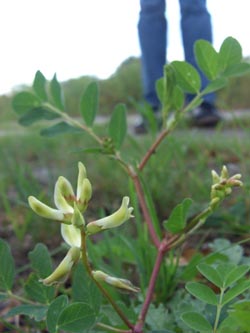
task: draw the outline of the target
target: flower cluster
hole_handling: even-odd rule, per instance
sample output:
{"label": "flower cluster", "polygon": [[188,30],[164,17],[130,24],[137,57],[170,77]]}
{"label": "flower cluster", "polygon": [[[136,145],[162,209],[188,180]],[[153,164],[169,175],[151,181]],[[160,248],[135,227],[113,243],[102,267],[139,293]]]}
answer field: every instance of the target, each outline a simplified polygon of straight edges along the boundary
{"label": "flower cluster", "polygon": [[226,196],[230,195],[233,187],[238,187],[243,185],[242,181],[240,181],[241,177],[241,174],[236,174],[230,177],[227,169],[226,166],[223,166],[222,170],[220,175],[215,172],[217,171],[212,170],[212,176],[213,184],[211,188],[211,198],[210,207],[214,210]]}
{"label": "flower cluster", "polygon": [[49,207],[33,196],[28,197],[28,201],[30,206],[35,213],[42,217],[56,221],[61,223],[61,234],[64,240],[70,247],[70,248],[66,256],[53,273],[48,277],[42,280],[41,280],[44,284],[49,285],[63,281],[71,270],[74,265],[78,262],[81,254],[81,244],[82,240],[81,233],[82,231],[86,235],[92,235],[101,231],[119,226],[129,219],[132,215],[133,208],[129,206],[129,198],[124,196],[120,208],[112,214],[101,219],[86,224],[83,215],[87,207],[92,195],[92,187],[87,175],[86,170],[83,164],[79,161],[78,166],[79,171],[78,175],[76,195],[71,184],[67,179],[61,176],[58,179],[55,185],[54,194],[54,201],[56,208]]}

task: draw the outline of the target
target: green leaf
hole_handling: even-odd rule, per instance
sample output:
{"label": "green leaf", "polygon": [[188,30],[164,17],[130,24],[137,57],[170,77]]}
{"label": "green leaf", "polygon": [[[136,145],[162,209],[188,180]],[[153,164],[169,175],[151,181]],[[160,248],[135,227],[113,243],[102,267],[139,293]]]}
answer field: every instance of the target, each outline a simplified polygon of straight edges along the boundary
{"label": "green leaf", "polygon": [[223,282],[219,274],[216,270],[215,268],[210,265],[209,265],[202,263],[198,265],[197,268],[202,275],[211,282],[218,287],[223,287]]}
{"label": "green leaf", "polygon": [[208,41],[204,40],[198,40],[197,42],[196,40],[194,47],[194,51],[197,63],[199,67],[207,77],[210,80],[214,80],[218,75],[218,68],[219,70],[218,64],[219,58],[218,54],[211,44]]}
{"label": "green leaf", "polygon": [[66,307],[68,303],[68,299],[66,295],[62,295],[58,297],[50,304],[50,305],[48,309],[46,320],[48,331],[51,333],[57,333],[57,322],[61,312]]}
{"label": "green leaf", "polygon": [[166,327],[167,321],[166,315],[167,313],[165,306],[163,304],[159,304],[158,306],[151,304],[149,308],[148,313],[146,319],[146,323],[148,326],[149,327],[154,328],[154,331],[161,331],[162,328]]}
{"label": "green leaf", "polygon": [[192,203],[192,201],[190,198],[186,198],[179,204],[174,208],[169,217],[167,221],[164,222],[164,228],[174,234],[181,232],[185,227],[186,225],[186,216],[189,209]]}
{"label": "green leaf", "polygon": [[208,320],[200,314],[195,312],[188,312],[181,315],[181,319],[191,328],[195,330],[202,331],[212,331],[212,327]]}
{"label": "green leaf", "polygon": [[33,84],[33,88],[37,96],[43,101],[47,101],[46,84],[46,79],[43,74],[39,71],[37,71],[35,77]]}
{"label": "green leaf", "polygon": [[50,90],[51,96],[55,106],[59,109],[63,111],[64,109],[64,104],[62,90],[60,85],[57,79],[56,73],[50,83]]}
{"label": "green leaf", "polygon": [[93,125],[98,109],[99,95],[98,86],[97,82],[94,81],[89,84],[86,89],[82,97],[80,105],[80,108],[82,116],[87,126],[91,127]]}
{"label": "green leaf", "polygon": [[161,78],[156,81],[156,85],[155,86],[157,95],[161,103],[163,104],[164,98],[164,78]]}
{"label": "green leaf", "polygon": [[40,134],[43,136],[49,137],[53,137],[57,135],[69,133],[79,133],[83,131],[64,122],[61,122],[45,129],[41,130]]}
{"label": "green leaf", "polygon": [[203,284],[196,282],[190,282],[186,284],[186,288],[189,292],[191,294],[200,300],[208,304],[215,305],[217,305],[218,301],[217,297],[213,290],[207,286]]}
{"label": "green leaf", "polygon": [[126,108],[124,104],[118,104],[115,108],[112,114],[111,119],[109,125],[109,134],[114,143],[115,147],[119,150],[125,138],[127,131],[127,129]]}
{"label": "green leaf", "polygon": [[238,283],[233,287],[225,293],[222,302],[222,306],[223,306],[232,300],[236,297],[241,294],[246,290],[250,288],[250,280],[243,280],[245,281],[241,281]]}
{"label": "green leaf", "polygon": [[193,94],[197,94],[200,90],[201,86],[201,81],[200,76],[197,70],[190,64],[184,61],[175,61],[170,64],[172,65],[174,69],[177,82],[177,83],[185,92]]}
{"label": "green leaf", "polygon": [[250,302],[248,301],[243,300],[235,304],[233,304],[233,309],[230,309],[229,312],[229,317],[233,317],[238,324],[242,331],[247,332],[249,332],[250,322],[250,315],[249,317],[250,309]]}
{"label": "green leaf", "polygon": [[14,110],[17,114],[21,115],[25,113],[31,109],[39,107],[41,104],[41,103],[38,97],[33,94],[29,92],[20,92],[14,96],[12,102],[12,106]]}
{"label": "green leaf", "polygon": [[175,72],[173,66],[169,65],[164,66],[164,77],[157,82],[157,87],[159,99],[161,100],[162,104],[162,109],[164,113],[165,116],[171,111],[174,109],[180,109],[182,106],[184,102],[184,95],[182,90],[177,86],[176,85],[176,77]]}
{"label": "green leaf", "polygon": [[47,306],[39,305],[21,305],[11,309],[7,314],[6,317],[12,317],[19,314],[25,315],[31,318],[34,318],[37,322],[42,321],[45,317],[48,308]]}
{"label": "green leaf", "polygon": [[58,330],[60,330],[72,332],[83,332],[88,329],[92,327],[94,324],[96,319],[95,314],[93,310],[88,304],[79,302],[78,303],[74,303],[70,305],[63,309],[59,316],[57,327]]}
{"label": "green leaf", "polygon": [[242,50],[241,46],[237,40],[232,37],[227,37],[223,42],[220,48],[219,53],[219,67],[221,72],[223,72],[230,66],[241,62],[242,58]]}
{"label": "green leaf", "polygon": [[32,299],[40,303],[48,303],[53,299],[54,295],[55,288],[52,286],[48,287],[43,285],[39,280],[38,276],[36,274],[32,273],[31,273],[26,283],[24,288],[26,292],[29,296]]}
{"label": "green leaf", "polygon": [[228,81],[224,76],[223,78],[219,78],[209,83],[203,91],[203,93],[207,94],[213,92],[217,91],[223,88],[227,85]]}
{"label": "green leaf", "polygon": [[24,126],[28,126],[31,125],[36,122],[42,120],[51,120],[55,119],[59,117],[60,116],[42,107],[36,107],[38,108],[33,108],[29,110],[23,115],[19,118],[19,123]]}
{"label": "green leaf", "polygon": [[228,77],[239,77],[244,75],[249,74],[250,70],[250,65],[249,63],[245,63],[241,62],[243,63],[234,64],[230,66],[224,71],[223,76]]}
{"label": "green leaf", "polygon": [[175,86],[173,89],[173,102],[172,102],[174,109],[178,110],[182,109],[182,108],[184,105],[185,100],[185,96],[183,92],[180,88],[181,87]]}
{"label": "green leaf", "polygon": [[240,279],[249,271],[250,267],[247,265],[240,265],[242,266],[235,267],[227,276],[224,282],[224,287],[227,287],[238,281]]}
{"label": "green leaf", "polygon": [[225,281],[229,274],[233,271],[236,266],[235,264],[229,263],[222,263],[216,266],[216,270],[220,276],[222,281],[223,281],[223,286],[224,288]]}
{"label": "green leaf", "polygon": [[72,296],[74,301],[87,303],[94,311],[96,315],[97,316],[99,312],[101,304],[102,297],[100,291],[87,274],[85,269],[82,264],[79,264],[74,272],[73,278],[72,291]]}
{"label": "green leaf", "polygon": [[11,290],[11,289],[13,285],[15,274],[15,266],[13,256],[12,256],[10,248],[7,242],[2,239],[0,239],[0,286],[0,290],[4,290],[7,291]]}
{"label": "green leaf", "polygon": [[31,262],[31,265],[33,269],[38,275],[41,278],[45,278],[52,273],[52,263],[51,259],[50,254],[47,248],[44,244],[38,243],[35,247],[33,251],[29,252],[29,258]]}

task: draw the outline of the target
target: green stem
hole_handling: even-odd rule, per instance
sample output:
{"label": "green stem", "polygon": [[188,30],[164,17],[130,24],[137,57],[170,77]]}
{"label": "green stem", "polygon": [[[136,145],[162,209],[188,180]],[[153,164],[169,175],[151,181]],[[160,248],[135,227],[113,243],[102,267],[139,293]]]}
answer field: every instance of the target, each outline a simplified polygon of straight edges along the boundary
{"label": "green stem", "polygon": [[69,124],[76,127],[81,129],[85,131],[91,136],[100,144],[102,145],[103,142],[101,138],[100,138],[95,134],[91,128],[79,122],[78,120],[74,119],[67,114],[68,113],[63,112],[49,103],[45,103],[42,105],[48,109],[53,112],[59,115]]}
{"label": "green stem", "polygon": [[99,289],[103,295],[108,301],[112,306],[113,308],[128,328],[133,329],[133,324],[128,320],[126,316],[118,306],[110,295],[97,280],[93,277],[92,270],[90,264],[88,260],[87,253],[86,238],[86,234],[84,230],[81,230],[81,245],[82,261],[89,275],[89,276]]}
{"label": "green stem", "polygon": [[35,302],[22,297],[17,295],[13,294],[11,290],[9,290],[5,293],[6,292],[0,292],[0,295],[8,296],[8,297],[19,301],[23,303],[34,305],[41,304],[36,302]]}
{"label": "green stem", "polygon": [[124,333],[130,333],[133,331],[129,330],[125,330],[117,328],[112,327],[108,325],[101,323],[97,323],[96,326],[97,326],[104,329],[109,330],[113,332]]}
{"label": "green stem", "polygon": [[217,309],[216,316],[214,324],[213,333],[216,333],[217,331],[217,329],[219,322],[221,312],[223,305],[222,307],[222,302],[225,290],[225,288],[221,288],[221,295],[220,293],[219,303],[217,305]]}

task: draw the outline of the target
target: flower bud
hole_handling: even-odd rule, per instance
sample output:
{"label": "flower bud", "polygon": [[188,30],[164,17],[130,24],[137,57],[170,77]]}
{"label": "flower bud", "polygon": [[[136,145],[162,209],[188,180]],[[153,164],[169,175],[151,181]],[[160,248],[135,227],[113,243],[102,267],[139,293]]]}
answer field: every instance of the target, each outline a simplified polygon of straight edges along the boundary
{"label": "flower bud", "polygon": [[66,222],[72,217],[65,214],[61,211],[56,209],[54,209],[46,205],[34,197],[32,196],[31,195],[28,199],[29,204],[33,211],[38,215],[42,217],[54,220]]}
{"label": "flower bud", "polygon": [[82,164],[84,163],[78,162],[78,171],[79,169],[78,173],[77,188],[77,197],[80,197],[80,194],[83,181],[87,176],[86,169],[84,165]]}
{"label": "flower bud", "polygon": [[228,185],[234,187],[241,187],[243,186],[243,182],[234,177],[230,178],[228,181]]}
{"label": "flower bud", "polygon": [[80,211],[84,212],[86,210],[88,203],[91,198],[92,194],[92,187],[90,181],[86,178],[85,178],[82,183],[80,187],[78,188],[77,201],[77,205]]}
{"label": "flower bud", "polygon": [[216,197],[212,199],[210,203],[210,207],[213,209],[217,208],[217,206],[218,206],[220,202],[220,198]]}
{"label": "flower bud", "polygon": [[212,170],[211,172],[212,176],[213,184],[216,184],[220,182],[220,177],[215,170]]}
{"label": "flower bud", "polygon": [[80,251],[77,247],[74,247],[70,248],[67,254],[60,264],[59,265],[54,271],[51,275],[44,279],[40,279],[39,281],[48,286],[58,283],[62,283],[67,277],[67,276],[70,272],[73,266],[73,265],[77,263],[80,257]]}
{"label": "flower bud", "polygon": [[224,165],[222,168],[221,174],[221,178],[223,179],[227,179],[229,176],[228,170],[226,166]]}
{"label": "flower bud", "polygon": [[55,185],[54,196],[54,201],[57,208],[66,213],[73,213],[73,202],[75,197],[73,189],[70,182],[64,177],[60,176],[57,181]]}
{"label": "flower bud", "polygon": [[92,271],[92,272],[94,279],[100,282],[104,282],[122,291],[137,292],[141,291],[140,290],[140,288],[134,286],[129,280],[113,277],[101,271]]}
{"label": "flower bud", "polygon": [[81,232],[79,228],[72,225],[61,224],[61,234],[64,240],[69,246],[74,247],[80,248],[81,246]]}
{"label": "flower bud", "polygon": [[103,230],[120,226],[122,224],[131,217],[133,217],[132,213],[133,209],[132,207],[128,207],[129,202],[129,198],[128,197],[124,197],[122,201],[121,207],[114,213],[111,215],[95,221],[88,224],[86,228],[87,228],[88,235],[89,234],[94,234],[98,232]]}

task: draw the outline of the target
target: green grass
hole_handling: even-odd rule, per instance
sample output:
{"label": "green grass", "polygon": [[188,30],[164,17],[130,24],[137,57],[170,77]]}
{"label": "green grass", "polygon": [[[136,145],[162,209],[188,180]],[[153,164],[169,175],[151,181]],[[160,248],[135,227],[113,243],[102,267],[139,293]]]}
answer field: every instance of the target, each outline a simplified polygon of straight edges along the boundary
{"label": "green grass", "polygon": [[[6,207],[6,200],[1,200],[0,205],[1,211],[17,211],[19,215],[24,214],[20,221],[30,220],[30,213],[27,204],[27,196],[32,195],[38,196],[52,205],[54,184],[59,175],[64,175],[75,185],[77,174],[77,161],[81,161],[86,165],[89,177],[93,186],[93,195],[88,212],[90,219],[97,218],[101,211],[110,212],[118,207],[121,197],[129,194],[128,182],[125,174],[118,165],[114,166],[113,161],[106,157],[92,154],[86,154],[80,150],[95,144],[85,135],[63,135],[51,139],[40,137],[36,129],[22,129],[22,134],[3,137],[0,138],[0,150],[1,154],[0,169],[0,189],[4,196],[10,203],[10,207]],[[167,218],[172,208],[186,197],[190,197],[194,200],[193,214],[209,201],[209,189],[211,182],[211,168],[219,171],[224,163],[229,169],[232,173],[242,173],[245,186],[243,190],[236,190],[234,195],[228,200],[220,210],[221,214],[227,210],[227,218],[250,227],[250,220],[246,218],[250,213],[249,203],[250,181],[250,161],[249,157],[250,145],[247,135],[247,129],[237,127],[236,129],[202,130],[183,128],[178,130],[162,144],[145,169],[147,184],[151,190],[154,201],[161,221]],[[146,151],[150,143],[150,135],[136,138],[127,139],[124,145],[124,156],[133,161],[138,162],[142,153]],[[228,207],[234,207],[235,205],[244,206],[244,213],[240,218],[237,210],[229,214]],[[20,207],[23,207],[20,214]],[[29,230],[34,230],[31,226]]]}

